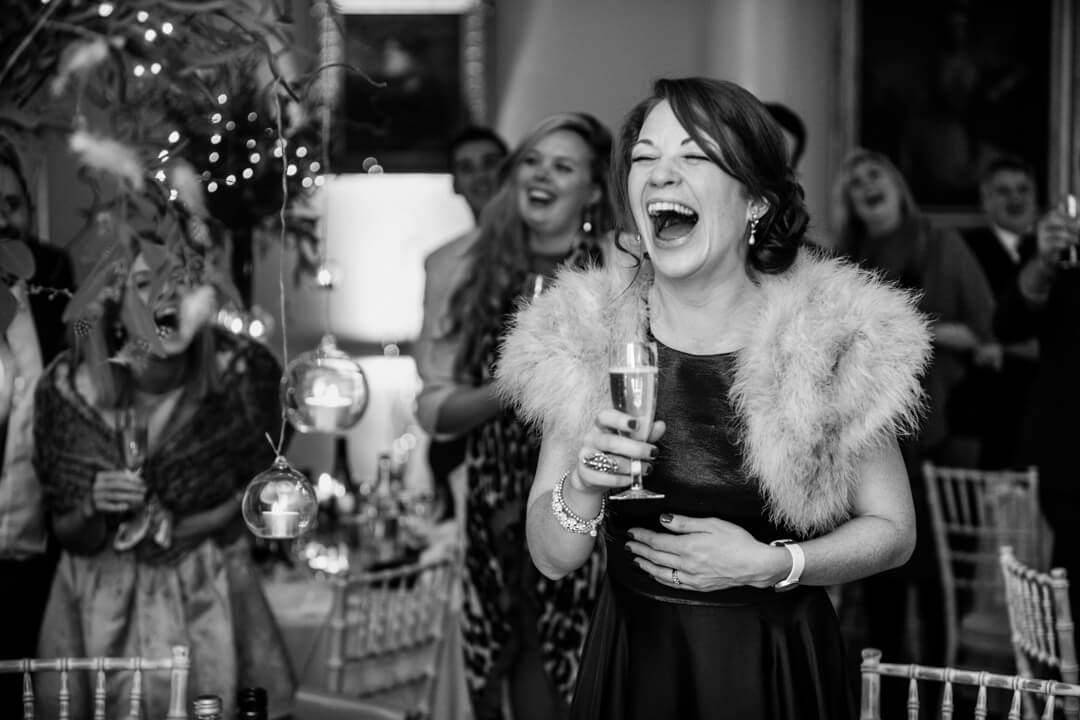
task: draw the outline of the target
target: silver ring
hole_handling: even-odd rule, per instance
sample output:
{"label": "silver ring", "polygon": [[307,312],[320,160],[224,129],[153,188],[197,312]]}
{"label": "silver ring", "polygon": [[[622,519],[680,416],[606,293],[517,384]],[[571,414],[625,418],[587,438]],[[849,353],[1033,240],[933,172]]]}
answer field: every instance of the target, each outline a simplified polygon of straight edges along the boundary
{"label": "silver ring", "polygon": [[671,580],[675,585],[680,585],[681,583],[677,569],[673,568],[671,572]]}
{"label": "silver ring", "polygon": [[618,464],[612,457],[603,452],[595,452],[585,457],[583,461],[585,466],[595,471],[611,474],[618,473]]}

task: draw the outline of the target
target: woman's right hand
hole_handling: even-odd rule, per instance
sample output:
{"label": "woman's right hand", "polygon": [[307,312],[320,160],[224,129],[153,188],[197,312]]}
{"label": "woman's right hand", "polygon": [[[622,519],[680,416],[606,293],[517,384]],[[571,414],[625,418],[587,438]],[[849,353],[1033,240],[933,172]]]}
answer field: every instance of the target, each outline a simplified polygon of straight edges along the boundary
{"label": "woman's right hand", "polygon": [[646,475],[651,472],[653,462],[659,450],[654,443],[667,431],[664,421],[655,421],[649,431],[646,442],[627,436],[636,430],[636,418],[613,409],[604,409],[598,415],[596,421],[583,440],[574,472],[570,473],[567,481],[576,491],[587,494],[599,495],[611,490],[629,486],[631,464],[638,461],[641,465],[641,472]]}
{"label": "woman's right hand", "polygon": [[91,495],[94,509],[99,512],[124,512],[140,508],[144,504],[146,492],[146,486],[138,472],[129,470],[105,470],[96,472]]}

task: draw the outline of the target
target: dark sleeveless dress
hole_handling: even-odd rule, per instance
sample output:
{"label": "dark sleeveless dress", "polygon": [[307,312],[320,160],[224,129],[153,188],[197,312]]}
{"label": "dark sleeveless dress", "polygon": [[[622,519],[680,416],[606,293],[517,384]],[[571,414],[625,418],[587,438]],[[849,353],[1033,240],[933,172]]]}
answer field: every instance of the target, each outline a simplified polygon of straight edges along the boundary
{"label": "dark sleeveless dress", "polygon": [[581,664],[571,715],[576,720],[599,718],[655,720],[663,718],[733,720],[843,720],[856,717],[856,670],[847,663],[836,615],[823,587],[801,587],[785,592],[744,587],[706,593],[668,588],[637,568],[625,547],[627,530],[638,526],[664,532],[658,515],[668,512],[698,517],[717,517],[736,523],[764,542],[792,536],[770,522],[757,484],[743,473],[734,416],[728,397],[735,355],[690,356],[659,344],[658,418],[668,424],[653,471],[646,479],[646,487],[666,494],[665,500],[609,501],[604,530],[608,561],[607,578],[592,621]]}

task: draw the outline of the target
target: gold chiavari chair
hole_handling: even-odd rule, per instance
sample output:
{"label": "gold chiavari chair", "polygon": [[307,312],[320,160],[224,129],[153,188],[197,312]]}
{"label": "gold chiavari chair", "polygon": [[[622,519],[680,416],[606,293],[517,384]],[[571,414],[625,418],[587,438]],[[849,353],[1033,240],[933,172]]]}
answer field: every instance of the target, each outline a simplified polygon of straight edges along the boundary
{"label": "gold chiavari chair", "polygon": [[[1005,602],[998,550],[1003,545],[1013,546],[1018,556],[1028,562],[1040,562],[1047,553],[1048,535],[1038,507],[1038,476],[1034,468],[1024,471],[986,471],[974,469],[943,467],[925,463],[923,469],[944,597],[946,624],[946,665],[955,665],[962,651],[972,651],[980,656],[993,655],[1007,659],[1010,653]],[[959,599],[962,592],[968,593],[972,606],[961,616]]]}
{"label": "gold chiavari chair", "polygon": [[881,651],[867,647],[862,652],[862,686],[860,708],[860,720],[881,720],[881,683],[883,677],[903,678],[908,680],[906,707],[908,720],[918,720],[920,713],[920,683],[941,684],[941,689],[934,688],[934,696],[941,695],[940,719],[952,720],[958,708],[954,700],[954,685],[978,688],[971,717],[977,720],[986,720],[989,712],[989,691],[1000,691],[1012,693],[1007,720],[1022,720],[1022,708],[1024,696],[1031,696],[1035,700],[1042,700],[1041,720],[1053,720],[1057,699],[1080,699],[1080,685],[1052,680],[1044,680],[979,671],[881,662]]}
{"label": "gold chiavari chair", "polygon": [[35,699],[33,675],[43,673],[59,673],[58,708],[58,720],[66,720],[91,716],[88,708],[73,707],[73,699],[69,687],[69,676],[72,671],[93,671],[96,676],[92,700],[93,705],[92,716],[94,720],[106,720],[106,673],[127,671],[133,673],[129,701],[128,720],[143,720],[142,703],[142,672],[147,671],[170,671],[170,695],[166,720],[187,720],[187,690],[190,661],[187,646],[173,646],[170,658],[147,658],[133,657],[117,658],[101,657],[0,660],[0,673],[23,673],[23,720],[35,720]]}
{"label": "gold chiavari chair", "polygon": [[296,720],[379,719],[430,718],[437,664],[443,650],[452,589],[460,573],[461,552],[454,550],[439,558],[394,569],[335,578],[335,598],[330,617],[326,682],[324,688],[300,687],[295,698],[293,715]]}
{"label": "gold chiavari chair", "polygon": [[[1059,673],[1063,681],[1075,684],[1080,683],[1080,669],[1077,662],[1073,621],[1069,601],[1069,582],[1064,568],[1054,568],[1048,573],[1039,572],[1017,559],[1011,546],[1003,546],[1000,550],[1000,560],[1008,609],[1012,646],[1015,654],[1018,673],[1024,677],[1033,677],[1042,672],[1050,671]],[[1066,720],[1080,720],[1080,702],[1075,698],[1067,698],[1064,703]],[[1029,711],[1028,716],[1032,718],[1035,714]]]}

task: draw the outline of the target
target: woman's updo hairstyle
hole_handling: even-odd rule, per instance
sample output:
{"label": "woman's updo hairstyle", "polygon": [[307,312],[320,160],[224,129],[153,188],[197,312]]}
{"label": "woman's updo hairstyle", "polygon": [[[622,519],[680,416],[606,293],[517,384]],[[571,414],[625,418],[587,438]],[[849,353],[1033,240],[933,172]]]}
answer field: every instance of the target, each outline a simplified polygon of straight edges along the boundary
{"label": "woman's updo hairstyle", "polygon": [[[750,197],[768,205],[757,226],[754,245],[748,248],[747,263],[755,272],[782,273],[793,264],[809,223],[803,190],[790,164],[782,131],[763,104],[747,90],[731,82],[699,77],[660,80],[654,83],[652,95],[630,110],[622,126],[613,163],[613,188],[618,213],[628,227],[634,227],[627,186],[632,150],[647,115],[658,104],[666,100],[680,123],[699,146],[722,170],[745,186]],[[744,240],[749,240],[749,225]]]}

